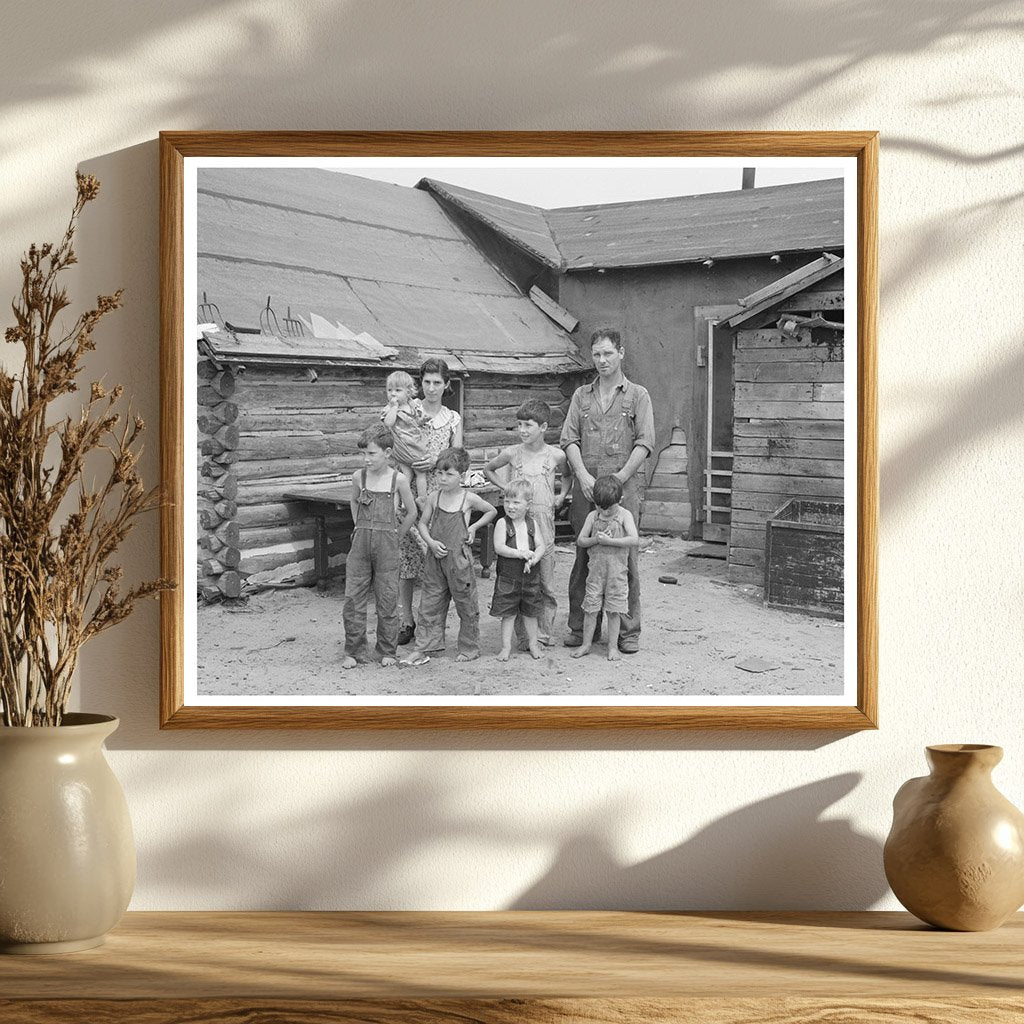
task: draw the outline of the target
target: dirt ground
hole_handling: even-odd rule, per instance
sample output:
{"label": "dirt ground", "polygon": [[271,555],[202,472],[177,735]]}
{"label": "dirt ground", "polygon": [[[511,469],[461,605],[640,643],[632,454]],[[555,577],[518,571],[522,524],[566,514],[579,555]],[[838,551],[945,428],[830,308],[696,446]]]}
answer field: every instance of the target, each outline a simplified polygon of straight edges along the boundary
{"label": "dirt ground", "polygon": [[[556,643],[540,661],[516,652],[509,663],[498,663],[499,621],[488,614],[494,578],[479,580],[482,658],[472,663],[455,663],[455,609],[450,612],[448,652],[420,668],[385,668],[372,664],[343,672],[342,580],[323,593],[311,588],[268,591],[236,604],[199,607],[198,678],[201,695],[498,695],[652,696],[835,695],[843,693],[843,623],[764,607],[754,588],[729,584],[724,561],[686,556],[698,544],[668,537],[643,537],[640,556],[643,615],[640,653],[609,663],[603,641],[584,659],[573,659],[561,644],[567,608],[560,605],[555,631]],[[556,550],[556,594],[566,594],[574,547],[560,544]],[[678,585],[659,584],[659,575],[676,575]],[[374,623],[371,609],[369,628],[372,642]]]}

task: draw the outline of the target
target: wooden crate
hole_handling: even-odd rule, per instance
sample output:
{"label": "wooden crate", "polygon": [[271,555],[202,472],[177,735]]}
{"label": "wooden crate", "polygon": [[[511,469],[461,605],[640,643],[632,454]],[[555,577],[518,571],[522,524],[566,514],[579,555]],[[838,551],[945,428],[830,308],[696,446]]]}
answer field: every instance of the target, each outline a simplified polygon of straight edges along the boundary
{"label": "wooden crate", "polygon": [[842,503],[793,498],[780,508],[767,520],[765,544],[764,600],[767,606],[801,611],[839,619],[843,618],[844,576],[844,512]]}

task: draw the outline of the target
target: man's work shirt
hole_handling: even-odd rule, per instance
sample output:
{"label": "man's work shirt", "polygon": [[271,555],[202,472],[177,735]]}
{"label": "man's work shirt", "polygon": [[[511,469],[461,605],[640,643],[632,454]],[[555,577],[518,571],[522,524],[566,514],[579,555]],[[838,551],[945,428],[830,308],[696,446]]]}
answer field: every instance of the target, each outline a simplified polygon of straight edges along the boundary
{"label": "man's work shirt", "polygon": [[[643,446],[651,455],[655,450],[655,433],[652,402],[646,389],[623,378],[615,388],[607,408],[602,406],[598,379],[574,392],[561,434],[560,445],[564,450],[574,443],[579,446],[585,468],[594,478],[618,472],[625,465],[634,447]],[[636,473],[629,483],[636,483]]]}

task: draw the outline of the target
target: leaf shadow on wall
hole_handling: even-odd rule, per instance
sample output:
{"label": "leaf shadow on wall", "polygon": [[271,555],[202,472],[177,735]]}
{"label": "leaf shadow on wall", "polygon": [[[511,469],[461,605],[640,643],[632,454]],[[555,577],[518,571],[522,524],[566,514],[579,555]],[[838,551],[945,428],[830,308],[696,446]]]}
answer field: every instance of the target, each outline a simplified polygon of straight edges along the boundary
{"label": "leaf shadow on wall", "polygon": [[881,844],[854,829],[847,818],[823,819],[826,810],[851,792],[863,778],[859,773],[846,773],[787,790],[725,815],[675,847],[636,864],[624,864],[611,849],[604,820],[592,833],[582,833],[560,847],[547,873],[516,899],[509,909],[699,909],[707,906],[728,910],[814,909],[826,906],[836,909],[868,909],[889,890],[881,870]]}
{"label": "leaf shadow on wall", "polygon": [[[514,798],[500,808],[476,810],[457,786],[448,788],[419,770],[326,805],[280,807],[254,804],[255,781],[241,776],[215,781],[206,791],[185,793],[160,774],[144,770],[133,780],[130,796],[139,807],[167,807],[167,801],[181,801],[180,826],[165,843],[152,839],[139,852],[140,895],[151,905],[185,886],[197,908],[216,898],[220,906],[272,910],[410,909],[444,905],[450,908],[479,909],[481,904],[518,910],[587,909],[680,910],[868,909],[887,893],[879,842],[855,830],[847,817],[826,818],[829,808],[852,792],[861,781],[861,773],[845,773],[787,790],[733,811],[668,850],[631,865],[612,851],[636,818],[624,794],[596,801],[572,821],[537,810],[529,815]],[[329,782],[332,765],[318,761],[293,765],[296,793]],[[533,870],[541,850],[552,850],[548,867]],[[516,895],[514,885],[533,874],[538,879]],[[343,792],[350,783],[339,769],[338,788]]]}

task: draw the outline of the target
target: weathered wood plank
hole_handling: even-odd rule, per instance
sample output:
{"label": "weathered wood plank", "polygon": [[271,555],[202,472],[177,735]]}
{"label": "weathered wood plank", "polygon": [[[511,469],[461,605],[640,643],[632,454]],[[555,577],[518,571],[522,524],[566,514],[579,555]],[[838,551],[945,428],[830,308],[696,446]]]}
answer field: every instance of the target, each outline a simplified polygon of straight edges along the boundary
{"label": "weathered wood plank", "polygon": [[830,351],[827,345],[810,345],[801,347],[764,348],[750,349],[737,353],[736,365],[746,367],[760,363],[777,362],[805,362],[810,361],[835,362],[842,366],[843,359],[838,358],[835,350]]}
{"label": "weathered wood plank", "polygon": [[734,439],[735,454],[737,459],[747,456],[770,458],[786,457],[794,459],[843,459],[845,451],[843,439],[829,439],[782,437],[738,437]]}
{"label": "weathered wood plank", "polygon": [[[526,400],[540,400],[554,408],[568,409],[569,400],[560,390],[547,386],[528,386],[518,383],[513,387],[508,386],[511,382],[499,387],[489,388],[467,382],[464,388],[463,402],[467,409],[472,406],[481,407],[512,407],[513,413]],[[517,404],[511,405],[510,399],[514,399]]]}
{"label": "weathered wood plank", "polygon": [[761,456],[744,456],[736,456],[734,463],[734,473],[761,474],[789,476],[831,478],[842,478],[844,474],[844,463],[841,459],[837,460],[802,458],[792,458],[779,455]]}
{"label": "weathered wood plank", "polygon": [[845,380],[845,366],[844,362],[800,361],[782,361],[764,362],[756,360],[738,360],[734,365],[734,382],[782,382],[799,381],[841,383]]}
{"label": "weathered wood plank", "polygon": [[730,537],[731,546],[737,548],[748,548],[754,550],[763,550],[766,534],[766,527],[758,528],[741,525],[733,521]]}
{"label": "weathered wood plank", "polygon": [[737,400],[735,404],[735,417],[740,418],[778,418],[804,420],[833,420],[842,421],[844,416],[844,403],[840,401],[834,402],[817,402],[755,401]]}
{"label": "weathered wood plank", "polygon": [[257,385],[246,377],[235,393],[234,400],[244,412],[279,410],[310,411],[333,409],[376,408],[378,415],[385,402],[383,390],[369,384],[334,383],[326,380],[291,382],[272,380]]}
{"label": "weathered wood plank", "polygon": [[749,566],[759,570],[763,573],[764,561],[764,553],[763,548],[757,548],[737,547],[730,545],[729,560],[730,564],[743,565]]}
{"label": "weathered wood plank", "polygon": [[361,407],[352,409],[316,410],[262,409],[243,409],[237,422],[241,433],[275,432],[284,434],[323,433],[357,433],[369,425],[381,422],[379,409],[372,407]]}
{"label": "weathered wood plank", "polygon": [[813,387],[813,401],[831,403],[837,402],[842,403],[844,400],[844,385],[840,383],[815,383]]}
{"label": "weathered wood plank", "polygon": [[678,490],[684,493],[688,493],[688,479],[686,473],[666,473],[659,471],[654,473],[649,482],[649,486],[653,488],[663,488],[667,489]]}
{"label": "weathered wood plank", "polygon": [[348,435],[343,439],[335,437],[333,446],[323,434],[312,433],[302,434],[282,434],[275,432],[265,431],[263,432],[241,435],[237,449],[240,457],[239,465],[250,459],[265,459],[277,457],[298,458],[311,458],[336,454],[355,454],[358,449],[353,435]]}
{"label": "weathered wood plank", "polygon": [[[474,407],[467,401],[464,420],[467,429],[517,429],[516,412],[519,406],[507,407]],[[549,427],[560,428],[565,418],[565,412],[560,408],[552,408],[548,423]]]}
{"label": "weathered wood plank", "polygon": [[742,490],[732,493],[732,510],[734,514],[738,511],[761,511],[773,514],[791,499],[792,495],[776,492],[754,492]]}
{"label": "weathered wood plank", "polygon": [[[247,505],[259,506],[269,503],[280,503],[286,492],[301,486],[338,483],[347,480],[351,475],[351,470],[358,467],[354,464],[350,470],[339,472],[295,474],[288,477],[265,480],[258,476],[250,480],[239,480],[239,492],[237,500],[239,507],[239,515],[244,515],[243,509]],[[363,464],[360,459],[358,465]]]}
{"label": "weathered wood plank", "polygon": [[685,512],[681,510],[678,515],[664,516],[650,514],[645,507],[639,528],[641,532],[649,534],[654,533],[673,535],[688,536],[692,523],[692,513],[687,505]]}
{"label": "weathered wood plank", "polygon": [[779,313],[810,313],[841,309],[845,307],[845,292],[841,289],[819,289],[811,288],[803,291],[784,301],[778,308]]}
{"label": "weathered wood plank", "polygon": [[684,487],[674,488],[666,488],[650,486],[645,490],[645,497],[648,502],[663,502],[675,504],[684,503],[689,504],[689,494],[688,489]]}
{"label": "weathered wood plank", "polygon": [[794,497],[842,498],[844,481],[840,478],[789,476],[774,474],[756,474],[744,473],[734,476],[733,492],[734,500],[744,491],[752,491],[767,492]]}
{"label": "weathered wood plank", "polygon": [[837,420],[794,420],[774,418],[755,417],[744,419],[737,419],[734,423],[734,436],[739,437],[772,437],[779,438],[840,439],[844,437],[844,422]]}
{"label": "weathered wood plank", "polygon": [[[313,557],[313,544],[312,539],[289,541],[263,548],[243,550],[238,571],[243,574],[251,574],[274,569]],[[339,537],[328,537],[328,555],[343,553],[348,547]]]}
{"label": "weathered wood plank", "polygon": [[814,386],[811,382],[797,382],[736,382],[734,396],[737,401],[766,402],[810,402],[815,399]]}
{"label": "weathered wood plank", "polygon": [[673,501],[646,500],[644,504],[644,514],[672,519],[685,514],[688,522],[690,517],[689,504]]}
{"label": "weathered wood plank", "polygon": [[240,504],[236,518],[238,525],[243,528],[283,525],[296,519],[300,516],[300,502],[283,502],[277,501],[251,505]]}
{"label": "weathered wood plank", "polygon": [[282,458],[261,460],[239,461],[235,466],[235,472],[240,484],[239,501],[242,502],[242,481],[267,480],[293,480],[300,477],[311,477],[342,476],[360,467],[363,463],[362,456],[354,455],[330,455],[317,458]]}
{"label": "weathered wood plank", "polygon": [[743,564],[733,560],[730,552],[730,562],[728,572],[729,581],[739,584],[753,584],[759,586],[763,586],[763,571],[757,567]]}

